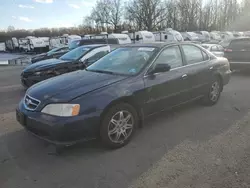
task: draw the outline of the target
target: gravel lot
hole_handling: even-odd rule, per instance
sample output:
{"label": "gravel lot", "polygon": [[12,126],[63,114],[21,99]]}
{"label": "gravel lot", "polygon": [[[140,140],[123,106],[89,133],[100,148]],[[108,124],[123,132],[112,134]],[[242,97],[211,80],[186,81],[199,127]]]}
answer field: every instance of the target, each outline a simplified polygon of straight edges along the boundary
{"label": "gravel lot", "polygon": [[161,113],[147,120],[144,128],[139,130],[131,143],[125,147],[115,151],[107,150],[97,141],[81,144],[67,149],[62,156],[51,155],[52,147],[28,134],[16,121],[14,111],[18,102],[25,93],[24,89],[20,86],[19,77],[22,67],[0,67],[0,182],[1,188],[60,188],[64,187],[77,188],[98,188],[149,187],[230,187],[248,187],[250,170],[249,161],[250,148],[248,142],[250,131],[248,124],[249,119],[250,89],[250,76],[244,75],[233,75],[230,84],[226,86],[218,105],[211,107],[204,107],[195,103],[186,105],[168,112]]}

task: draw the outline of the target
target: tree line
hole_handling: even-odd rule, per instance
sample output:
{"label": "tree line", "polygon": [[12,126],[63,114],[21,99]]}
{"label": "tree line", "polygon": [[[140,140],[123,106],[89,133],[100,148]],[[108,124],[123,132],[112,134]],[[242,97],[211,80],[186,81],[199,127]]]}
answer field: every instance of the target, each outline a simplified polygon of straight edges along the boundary
{"label": "tree line", "polygon": [[161,30],[167,28],[172,28],[179,31],[187,31],[204,30],[208,31],[215,30],[235,30],[241,31],[250,29],[250,19],[248,19],[250,15],[250,0],[244,0],[241,1],[237,0],[130,0],[123,2],[123,0],[98,0],[90,15],[85,18],[84,25],[90,28],[94,27],[99,30],[106,30],[111,28],[116,32],[122,29],[131,30],[146,30],[150,31]]}
{"label": "tree line", "polygon": [[75,34],[79,35],[90,34],[96,34],[102,31],[113,32],[120,32],[124,30],[130,31],[143,30],[154,31],[163,30],[166,28],[172,28],[179,31],[189,31],[204,30],[208,31],[217,30],[221,31],[226,30],[245,31],[250,29],[250,2],[249,0],[167,0],[98,0],[92,9],[91,14],[85,17],[82,24],[77,27],[67,28],[43,28],[30,31],[28,30],[16,30],[11,26],[6,30],[8,32],[0,31],[0,41],[4,41],[11,37],[15,37],[20,38],[32,35],[37,37],[50,36],[60,36],[64,34]]}

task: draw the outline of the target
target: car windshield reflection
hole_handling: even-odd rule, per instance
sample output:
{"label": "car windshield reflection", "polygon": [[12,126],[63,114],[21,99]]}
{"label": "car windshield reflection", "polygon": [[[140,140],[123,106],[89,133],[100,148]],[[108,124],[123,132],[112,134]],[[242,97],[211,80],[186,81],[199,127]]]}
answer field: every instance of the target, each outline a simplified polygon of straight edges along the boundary
{"label": "car windshield reflection", "polygon": [[128,47],[126,48],[119,48],[113,51],[96,62],[87,68],[87,71],[93,71],[97,72],[118,74],[125,75],[135,75],[141,71],[145,65],[146,65],[153,54],[156,48],[148,47]]}

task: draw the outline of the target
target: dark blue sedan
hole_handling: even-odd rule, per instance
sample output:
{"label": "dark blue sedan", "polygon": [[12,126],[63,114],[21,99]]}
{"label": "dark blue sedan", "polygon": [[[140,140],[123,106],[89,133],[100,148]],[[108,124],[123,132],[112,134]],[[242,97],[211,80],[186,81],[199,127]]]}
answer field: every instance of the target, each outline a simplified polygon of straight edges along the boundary
{"label": "dark blue sedan", "polygon": [[70,145],[80,141],[87,140],[100,137],[103,143],[112,148],[122,147],[130,141],[137,127],[142,123],[144,118],[156,113],[187,102],[198,99],[204,104],[209,105],[213,105],[217,103],[224,86],[229,82],[231,72],[228,60],[224,58],[218,58],[203,48],[194,44],[185,43],[165,43],[137,44],[121,47],[113,51],[90,66],[86,69],[73,72],[49,79],[34,85],[27,91],[25,96],[20,102],[16,112],[17,120],[30,132],[39,137],[55,144]]}

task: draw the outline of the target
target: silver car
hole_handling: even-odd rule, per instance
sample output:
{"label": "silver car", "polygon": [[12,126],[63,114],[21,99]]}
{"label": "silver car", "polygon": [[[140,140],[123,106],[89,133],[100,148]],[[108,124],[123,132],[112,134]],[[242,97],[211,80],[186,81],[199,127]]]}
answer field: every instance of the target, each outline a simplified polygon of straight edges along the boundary
{"label": "silver car", "polygon": [[201,46],[214,54],[215,56],[220,57],[224,57],[224,49],[221,45],[217,44],[202,44]]}

